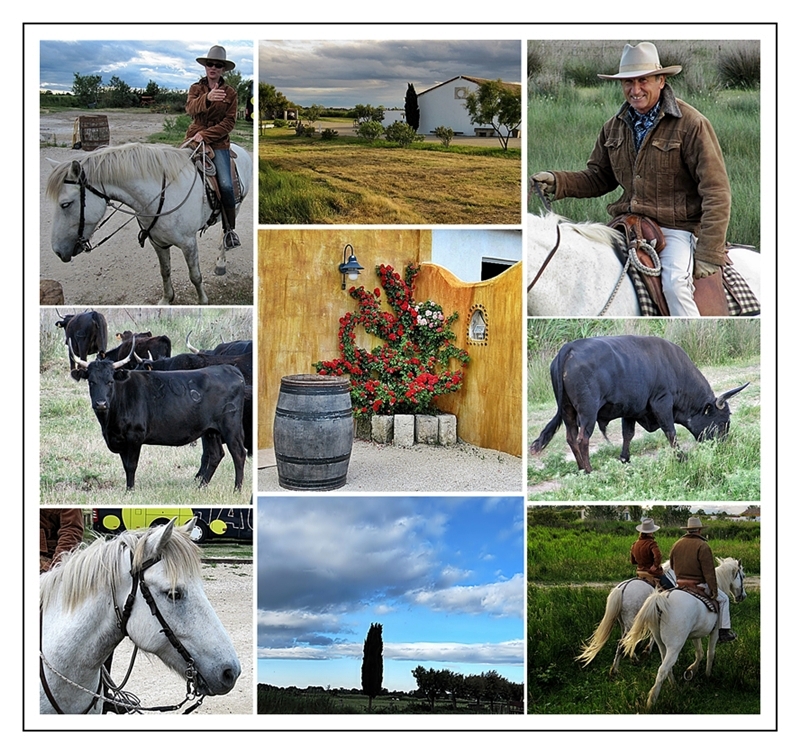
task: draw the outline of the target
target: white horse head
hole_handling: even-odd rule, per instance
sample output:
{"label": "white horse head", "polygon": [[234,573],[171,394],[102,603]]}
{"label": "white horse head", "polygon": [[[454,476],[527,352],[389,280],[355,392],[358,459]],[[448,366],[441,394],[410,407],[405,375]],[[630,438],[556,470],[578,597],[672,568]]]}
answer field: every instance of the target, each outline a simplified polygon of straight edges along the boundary
{"label": "white horse head", "polygon": [[102,708],[101,666],[126,635],[139,649],[158,656],[166,666],[183,676],[196,695],[228,694],[242,670],[232,642],[203,591],[198,550],[189,537],[194,521],[176,529],[173,521],[166,525],[145,530],[124,532],[111,540],[100,540],[65,557],[58,566],[41,577],[41,659],[45,680],[40,689],[40,705],[42,713],[99,713]]}

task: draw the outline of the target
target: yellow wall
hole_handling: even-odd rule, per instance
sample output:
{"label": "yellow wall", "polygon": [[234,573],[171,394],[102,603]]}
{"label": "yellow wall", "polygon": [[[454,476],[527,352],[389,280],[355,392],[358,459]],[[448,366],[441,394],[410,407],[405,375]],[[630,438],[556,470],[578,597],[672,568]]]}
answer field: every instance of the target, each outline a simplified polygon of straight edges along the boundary
{"label": "yellow wall", "polygon": [[[386,263],[401,273],[409,263],[422,264],[415,295],[417,301],[432,300],[442,304],[446,315],[458,310],[460,318],[455,324],[458,345],[468,349],[472,362],[466,367],[464,387],[458,393],[437,399],[439,407],[458,416],[458,436],[466,442],[522,456],[522,431],[522,279],[521,262],[493,280],[471,284],[462,282],[443,268],[431,264],[431,232],[427,230],[350,230],[335,228],[306,230],[299,229],[261,230],[258,235],[258,408],[258,448],[273,447],[272,429],[282,375],[314,373],[313,362],[338,358],[339,317],[355,309],[355,301],[341,287],[341,276],[337,268],[342,261],[344,245],[351,244],[364,270],[354,284],[370,290],[381,287],[374,267]],[[489,337],[486,345],[472,345],[467,342],[468,315],[473,304],[482,304],[489,320]],[[357,344],[370,349],[381,341],[361,333]]]}

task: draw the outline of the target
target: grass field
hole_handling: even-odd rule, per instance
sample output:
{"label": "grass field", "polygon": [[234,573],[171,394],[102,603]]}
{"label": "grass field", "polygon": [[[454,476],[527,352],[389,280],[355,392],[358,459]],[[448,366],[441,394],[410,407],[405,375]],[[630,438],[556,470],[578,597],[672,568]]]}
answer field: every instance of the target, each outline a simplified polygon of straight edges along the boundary
{"label": "grass field", "polygon": [[731,430],[725,441],[696,442],[687,429],[677,426],[677,437],[684,456],[675,455],[662,431],[648,433],[639,426],[631,446],[631,462],[623,465],[618,459],[621,447],[621,421],[610,423],[607,443],[596,428],[591,440],[593,474],[580,473],[567,443],[563,426],[542,453],[528,458],[528,498],[533,501],[645,500],[656,501],[760,501],[761,455],[760,321],[586,320],[532,320],[528,323],[528,443],[533,442],[557,410],[549,373],[550,363],[563,344],[578,337],[627,334],[655,335],[671,341],[684,348],[717,393],[750,382],[748,387],[731,399]]}
{"label": "grass field", "polygon": [[356,137],[342,136],[330,141],[300,137],[285,129],[268,129],[259,144],[259,224],[309,223],[326,224],[519,224],[521,220],[521,174],[520,149],[504,151],[499,147],[444,147],[429,142],[402,149],[382,141],[370,143]]}
{"label": "grass field", "polygon": [[[641,714],[661,660],[657,650],[636,664],[624,657],[618,677],[608,677],[620,631],[615,628],[610,639],[593,662],[585,668],[574,660],[602,617],[610,588],[633,574],[627,562],[630,547],[636,537],[633,522],[562,522],[550,526],[528,519],[528,714]],[[741,558],[746,574],[747,600],[731,606],[732,625],[739,637],[735,642],[718,646],[711,678],[701,673],[691,681],[682,680],[683,670],[692,662],[693,650],[686,645],[675,668],[676,688],[664,683],[655,712],[663,714],[758,714],[760,710],[760,577],[760,556],[759,523],[720,524],[717,535],[713,521],[705,531],[715,556]],[[677,525],[664,526],[656,536],[665,558],[672,544],[684,533]]]}
{"label": "grass field", "polygon": [[[40,319],[40,503],[45,504],[63,504],[75,507],[109,505],[158,504],[197,506],[249,505],[252,485],[252,461],[246,460],[243,492],[236,493],[233,486],[234,470],[230,454],[226,453],[209,485],[199,491],[194,476],[200,465],[201,443],[180,447],[143,446],[136,478],[136,490],[132,493],[126,493],[125,475],[120,457],[107,449],[98,421],[92,410],[86,380],[76,381],[70,376],[63,330],[55,328],[55,310],[42,308]],[[251,338],[252,318],[249,309],[100,309],[108,321],[109,348],[114,347],[114,333],[128,329],[169,335],[174,355],[186,351],[184,340],[188,332],[192,331],[192,344],[201,348],[212,347],[222,341]],[[72,310],[61,309],[62,315]]]}

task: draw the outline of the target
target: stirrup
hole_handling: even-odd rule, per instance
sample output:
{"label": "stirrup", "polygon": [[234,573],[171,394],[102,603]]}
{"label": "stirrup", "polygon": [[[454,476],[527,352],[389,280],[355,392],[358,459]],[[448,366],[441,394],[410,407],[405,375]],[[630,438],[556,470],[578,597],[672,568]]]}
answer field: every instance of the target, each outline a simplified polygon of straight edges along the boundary
{"label": "stirrup", "polygon": [[224,232],[223,241],[224,248],[227,250],[242,246],[237,234],[234,229],[229,229]]}

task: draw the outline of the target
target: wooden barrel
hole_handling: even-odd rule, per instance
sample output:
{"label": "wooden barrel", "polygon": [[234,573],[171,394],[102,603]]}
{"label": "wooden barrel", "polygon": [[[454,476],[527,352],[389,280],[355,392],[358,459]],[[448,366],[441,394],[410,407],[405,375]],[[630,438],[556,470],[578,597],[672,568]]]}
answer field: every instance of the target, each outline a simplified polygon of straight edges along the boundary
{"label": "wooden barrel", "polygon": [[94,116],[79,116],[76,123],[77,140],[75,133],[73,136],[73,147],[76,141],[80,143],[81,147],[84,151],[93,151],[99,147],[109,145],[110,136],[109,131],[108,120],[106,115],[98,115]]}
{"label": "wooden barrel", "polygon": [[273,438],[280,486],[287,489],[317,491],[338,489],[345,485],[353,441],[353,425],[350,383],[347,378],[312,374],[300,374],[283,377],[275,414]]}

